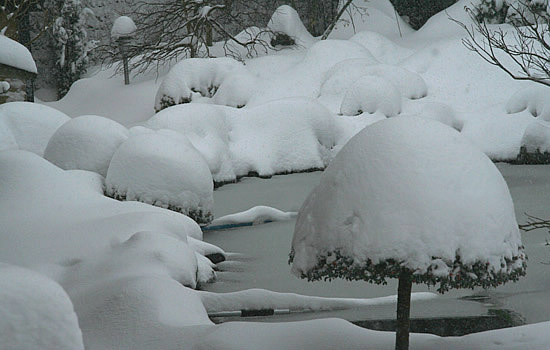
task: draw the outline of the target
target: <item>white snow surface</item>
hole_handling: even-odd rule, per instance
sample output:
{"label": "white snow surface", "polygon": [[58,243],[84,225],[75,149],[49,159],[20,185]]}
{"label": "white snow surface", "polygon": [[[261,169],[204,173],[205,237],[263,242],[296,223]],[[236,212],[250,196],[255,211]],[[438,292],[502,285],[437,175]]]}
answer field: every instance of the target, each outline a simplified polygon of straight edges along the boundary
{"label": "white snow surface", "polygon": [[519,90],[511,96],[506,105],[506,111],[511,114],[520,112],[526,110],[532,115],[546,121],[550,121],[550,105],[549,101],[550,97],[550,93],[547,87],[539,86]]}
{"label": "white snow surface", "polygon": [[51,279],[34,271],[0,262],[0,316],[0,338],[2,342],[2,348],[7,349],[29,350],[40,349],[78,350],[84,348],[81,332],[73,305],[67,294],[61,286]]}
{"label": "white snow surface", "polygon": [[403,260],[403,265],[419,273],[425,273],[429,267],[439,265],[436,274],[448,275],[448,269],[442,261],[454,261],[458,252],[464,264],[471,264],[477,261],[486,262],[495,271],[502,271],[501,260],[518,255],[521,240],[508,187],[498,170],[489,159],[455,130],[438,122],[416,118],[391,118],[380,121],[366,128],[351,139],[326,169],[319,184],[305,201],[298,216],[292,246],[295,256],[292,271],[299,275],[316,267],[319,258],[335,250],[361,264],[370,258],[374,265],[387,259]]}
{"label": "white snow surface", "polygon": [[238,73],[243,74],[247,74],[243,64],[229,57],[221,57],[219,58],[191,58],[183,60],[176,64],[169,72],[161,84],[157,92],[155,100],[155,110],[160,111],[163,107],[163,103],[178,104],[200,98],[201,96],[208,97],[213,97],[213,89],[217,89],[224,80],[230,75]]}
{"label": "white snow surface", "polygon": [[121,197],[129,201],[136,200],[165,208],[172,208],[189,215],[196,211],[198,216],[194,219],[210,221],[213,202],[213,181],[210,171],[206,162],[185,136],[170,130],[154,131],[150,130],[132,136],[121,145],[114,154],[109,165],[105,182],[107,194],[116,198]]}
{"label": "white snow surface", "polygon": [[269,221],[280,221],[289,220],[295,217],[298,213],[294,212],[284,212],[275,208],[264,206],[255,206],[245,211],[227,215],[215,219],[209,224],[212,226],[217,226],[233,224],[246,223],[260,224]]}
{"label": "white snow surface", "polygon": [[344,115],[353,116],[366,112],[371,114],[379,111],[387,117],[391,117],[395,116],[401,112],[401,95],[398,89],[390,82],[382,78],[375,76],[370,76],[366,75],[355,81],[347,90],[344,95],[340,109],[340,113]]}
{"label": "white snow surface", "polygon": [[63,169],[67,170],[78,169],[92,171],[96,172],[105,177],[112,157],[115,152],[118,148],[128,137],[128,131],[125,127],[114,121],[100,116],[82,116],[70,120],[61,126],[51,137],[44,152],[44,158]]}
{"label": "white snow surface", "polygon": [[23,70],[33,73],[37,73],[36,65],[32,56],[28,49],[23,45],[9,38],[2,34],[0,34],[0,64],[2,64]]}
{"label": "white snow surface", "polygon": [[545,120],[536,120],[529,124],[526,128],[523,136],[521,141],[521,145],[526,148],[526,151],[532,153],[537,151],[543,153],[550,152],[550,122]]}
{"label": "white snow surface", "polygon": [[137,28],[134,22],[130,17],[126,16],[119,16],[114,22],[111,31],[111,39],[115,41],[122,37],[128,37],[132,35],[137,29]]}
{"label": "white snow surface", "polygon": [[267,28],[276,33],[282,33],[286,34],[293,39],[297,45],[305,47],[310,47],[316,40],[307,30],[301,20],[296,10],[287,5],[282,5],[276,9],[268,23]]}
{"label": "white snow surface", "polygon": [[50,138],[59,127],[69,120],[69,117],[56,109],[38,104],[27,102],[11,102],[0,105],[0,150],[13,149],[20,149],[32,152],[42,156]]}

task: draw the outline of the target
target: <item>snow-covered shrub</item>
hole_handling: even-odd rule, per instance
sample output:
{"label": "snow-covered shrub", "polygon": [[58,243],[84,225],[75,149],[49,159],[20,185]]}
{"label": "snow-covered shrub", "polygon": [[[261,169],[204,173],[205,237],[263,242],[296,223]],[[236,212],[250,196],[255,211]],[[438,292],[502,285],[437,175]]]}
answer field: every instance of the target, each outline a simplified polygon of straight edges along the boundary
{"label": "snow-covered shrub", "polygon": [[171,69],[158,89],[155,100],[155,109],[157,112],[163,109],[176,104],[188,103],[201,96],[208,97],[213,97],[218,88],[225,78],[232,74],[246,72],[243,64],[229,57],[221,57],[219,58],[194,58],[186,59],[178,63]]}
{"label": "snow-covered shrub", "polygon": [[229,137],[230,127],[226,119],[226,108],[208,104],[198,104],[192,103],[173,106],[165,109],[156,114],[148,120],[146,125],[153,129],[168,129],[176,131],[186,136],[199,153],[204,157],[212,175],[213,180],[217,183],[231,182],[237,179],[233,169],[232,158],[229,152]]}
{"label": "snow-covered shrub", "polygon": [[480,22],[495,23],[509,23],[513,25],[524,25],[525,22],[532,23],[536,21],[535,17],[546,20],[550,19],[548,11],[548,0],[481,0],[479,4],[474,8],[476,20]]}
{"label": "snow-covered shrub", "polygon": [[315,38],[307,31],[295,9],[287,5],[282,5],[276,9],[268,23],[268,29],[275,33],[275,36],[272,40],[272,45],[277,43],[282,44],[281,39],[283,35],[290,40],[286,45],[291,45],[295,44],[300,46],[309,47],[315,42]]}
{"label": "snow-covered shrub", "polygon": [[88,115],[90,116],[82,116],[72,119],[60,127],[53,135],[50,139],[44,153],[44,158],[63,169],[67,170],[74,169],[93,171],[106,176],[110,161],[117,148],[128,138],[128,131],[125,127],[114,121],[100,116]]}
{"label": "snow-covered shrub", "polygon": [[411,270],[413,281],[417,283],[439,284],[439,291],[444,292],[450,288],[468,288],[478,285],[486,287],[498,285],[509,280],[516,280],[525,273],[525,256],[510,194],[505,181],[492,161],[455,130],[437,122],[423,119],[398,117],[385,119],[365,128],[349,141],[326,169],[319,184],[304,203],[298,217],[292,247],[293,273],[311,279],[343,277],[350,279],[362,279],[379,283],[387,278],[396,277],[400,269]]}
{"label": "snow-covered shrub", "polygon": [[72,303],[67,294],[60,285],[51,279],[41,274],[27,269],[6,264],[0,262],[0,309],[2,317],[0,317],[0,338],[2,343],[1,347],[5,349],[31,350],[38,349],[48,349],[73,350],[84,349],[81,330]]}
{"label": "snow-covered shrub", "polygon": [[533,87],[524,89],[518,91],[510,97],[506,105],[506,111],[511,114],[520,112],[524,110],[528,110],[530,114],[543,120],[550,121],[550,93],[547,87]]}
{"label": "snow-covered shrub", "polygon": [[89,60],[88,53],[93,48],[93,43],[87,41],[86,22],[86,17],[91,11],[83,6],[81,0],[56,0],[54,6],[60,8],[59,17],[56,18],[53,24],[52,31],[57,60],[55,65],[58,94],[60,98],[66,94],[73,82],[79,79],[86,71],[87,65]]}
{"label": "snow-covered shrub", "polygon": [[526,128],[522,138],[520,152],[515,162],[521,164],[550,164],[550,122],[546,120],[539,120],[534,121],[530,124]]}
{"label": "snow-covered shrub", "polygon": [[366,75],[377,76],[389,81],[399,90],[402,95],[408,98],[415,99],[421,98],[427,96],[427,86],[422,77],[418,74],[397,66],[382,64],[373,64],[367,59],[348,59],[337,64],[326,73],[324,81],[321,88],[321,94],[337,94],[344,91],[362,76]]}
{"label": "snow-covered shrub", "polygon": [[0,150],[11,149],[20,149],[29,151],[42,156],[50,138],[58,128],[70,119],[67,115],[53,108],[35,103],[25,102],[12,102],[0,105]]}
{"label": "snow-covered shrub", "polygon": [[121,145],[115,153],[110,163],[106,178],[106,194],[111,197],[122,200],[136,200],[183,213],[187,215],[200,224],[208,224],[212,219],[213,193],[213,182],[209,168],[204,159],[192,145],[184,135],[168,130],[162,130],[158,132],[151,131],[133,135]]}
{"label": "snow-covered shrub", "polygon": [[229,75],[220,85],[212,99],[212,102],[216,104],[229,106],[239,108],[244,107],[252,96],[257,90],[260,83],[259,78],[247,72],[245,73],[242,72]]}
{"label": "snow-covered shrub", "polygon": [[382,62],[390,64],[396,64],[412,54],[413,51],[407,48],[400,46],[385,36],[375,32],[367,31],[360,31],[349,39],[351,41],[360,44],[369,50],[375,58]]}
{"label": "snow-covered shrub", "polygon": [[304,98],[290,98],[270,102],[253,108],[245,108],[228,117],[228,121],[231,126],[230,140],[230,149],[234,165],[235,173],[242,176],[254,172],[261,176],[267,176],[279,173],[286,173],[325,168],[332,156],[331,151],[335,143],[335,134],[334,118],[332,114],[316,100]]}
{"label": "snow-covered shrub", "polygon": [[365,75],[356,80],[347,90],[342,101],[340,109],[340,113],[344,115],[353,116],[366,112],[371,114],[379,111],[387,117],[391,117],[395,116],[401,112],[402,98],[400,92],[392,83],[385,79],[375,76]]}
{"label": "snow-covered shrub", "polygon": [[464,125],[463,121],[458,119],[452,107],[446,104],[437,102],[431,102],[427,103],[420,103],[409,106],[406,114],[402,114],[399,116],[407,117],[412,116],[425,119],[429,119],[438,121],[453,128],[458,131],[461,131]]}

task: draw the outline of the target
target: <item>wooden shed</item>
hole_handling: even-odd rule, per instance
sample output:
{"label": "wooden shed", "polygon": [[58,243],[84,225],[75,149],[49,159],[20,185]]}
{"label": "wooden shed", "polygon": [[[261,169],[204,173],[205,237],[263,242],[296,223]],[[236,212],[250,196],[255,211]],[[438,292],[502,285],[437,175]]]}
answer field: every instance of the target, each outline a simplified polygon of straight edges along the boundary
{"label": "wooden shed", "polygon": [[32,91],[32,84],[37,74],[36,65],[29,50],[24,46],[17,42],[3,35],[0,35],[0,104],[15,101],[33,101],[34,97]]}

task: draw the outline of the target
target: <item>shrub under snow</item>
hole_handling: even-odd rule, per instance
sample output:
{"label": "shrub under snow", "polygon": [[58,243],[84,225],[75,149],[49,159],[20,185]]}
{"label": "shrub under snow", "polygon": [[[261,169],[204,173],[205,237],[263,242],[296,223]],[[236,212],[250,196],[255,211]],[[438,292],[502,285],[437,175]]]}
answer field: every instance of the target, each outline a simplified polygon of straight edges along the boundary
{"label": "shrub under snow", "polygon": [[103,176],[107,176],[107,170],[112,157],[117,149],[128,137],[128,130],[123,126],[113,120],[98,116],[88,115],[90,116],[83,116],[72,119],[60,127],[50,139],[44,153],[44,158],[63,169],[67,170],[78,169],[97,172]]}
{"label": "shrub under snow", "polygon": [[550,94],[547,87],[532,87],[517,91],[515,94],[510,97],[506,105],[506,109],[507,113],[517,113],[527,109],[532,116],[538,117],[546,121],[550,121]]}
{"label": "shrub under snow", "polygon": [[525,273],[525,257],[511,197],[506,182],[491,160],[455,130],[437,122],[423,119],[398,117],[383,120],[363,129],[346,144],[324,172],[320,182],[305,201],[298,215],[292,247],[293,273],[311,280],[337,277],[383,283],[386,278],[397,277],[404,268],[410,270],[412,281],[416,283],[439,284],[438,291],[443,292],[451,288],[466,288],[495,286],[510,280],[516,280]]}
{"label": "shrub under snow", "polygon": [[135,200],[166,208],[186,214],[200,224],[208,224],[212,219],[213,193],[213,182],[209,168],[204,159],[183,135],[168,130],[156,132],[152,131],[132,136],[119,147],[112,159],[106,176],[106,194],[114,198],[124,200]]}
{"label": "shrub under snow", "polygon": [[399,91],[394,85],[383,78],[375,76],[370,76],[366,75],[361,77],[350,86],[347,90],[342,101],[340,109],[340,114],[351,116],[358,115],[364,112],[371,113],[378,111],[388,117],[395,116],[401,112],[401,95]]}
{"label": "shrub under snow", "polygon": [[186,59],[173,66],[158,89],[155,100],[155,109],[157,112],[172,105],[187,103],[202,96],[207,97],[212,97],[216,92],[223,80],[230,75],[236,73],[241,73],[245,74],[245,69],[243,64],[229,57],[222,57],[218,58],[194,58]]}
{"label": "shrub under snow", "polygon": [[71,301],[66,293],[60,285],[51,279],[41,274],[21,267],[0,263],[0,323],[0,330],[1,348],[6,349],[31,350],[40,349],[75,350],[84,349],[81,330]]}
{"label": "shrub under snow", "polygon": [[13,102],[0,105],[0,150],[11,149],[20,149],[32,152],[42,156],[50,138],[58,128],[70,119],[67,115],[53,108],[45,106],[40,104],[27,102]]}
{"label": "shrub under snow", "polygon": [[289,38],[297,45],[307,47],[311,46],[316,40],[307,30],[303,24],[296,10],[287,5],[282,5],[275,10],[268,24],[268,29],[269,29],[276,34],[285,34]]}

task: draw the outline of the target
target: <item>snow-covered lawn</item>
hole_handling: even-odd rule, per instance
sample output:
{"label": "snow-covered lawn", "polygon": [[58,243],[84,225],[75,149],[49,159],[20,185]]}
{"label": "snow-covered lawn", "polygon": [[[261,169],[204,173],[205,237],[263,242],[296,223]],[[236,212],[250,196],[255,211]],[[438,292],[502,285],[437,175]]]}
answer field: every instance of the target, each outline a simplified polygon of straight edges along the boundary
{"label": "snow-covered lawn", "polygon": [[[76,82],[63,100],[41,104],[11,103],[0,106],[0,343],[14,349],[213,349],[394,349],[394,333],[365,330],[339,318],[292,322],[229,322],[217,325],[208,318],[208,314],[251,309],[269,309],[321,311],[394,305],[394,295],[379,299],[313,297],[256,288],[227,294],[199,289],[223,274],[220,261],[236,255],[204,241],[200,224],[214,227],[282,221],[270,227],[288,228],[302,204],[293,202],[285,191],[294,191],[302,199],[313,185],[271,190],[272,199],[261,198],[260,193],[246,193],[256,207],[246,206],[238,194],[226,199],[224,212],[216,211],[214,187],[250,175],[267,176],[324,169],[353,136],[369,125],[387,118],[409,118],[407,126],[421,118],[439,121],[463,142],[478,149],[494,160],[515,160],[522,145],[543,151],[550,149],[547,103],[550,93],[527,82],[516,82],[463,47],[461,29],[440,12],[416,33],[400,20],[401,36],[389,0],[369,0],[369,16],[355,19],[355,27],[340,26],[323,42],[307,33],[292,9],[285,6],[272,20],[271,27],[294,36],[300,45],[241,62],[226,58],[185,60],[152,73],[138,76],[128,86],[109,68]],[[537,316],[535,324],[450,338],[424,334],[411,334],[411,349],[548,349],[550,319]],[[526,175],[506,167],[513,198],[529,204],[533,214],[545,217],[544,179],[530,184]],[[527,254],[545,255],[543,235],[524,236]],[[536,294],[550,283],[550,277],[544,265],[530,259],[540,280]],[[269,240],[251,248],[287,259],[289,251],[279,252]],[[471,0],[461,0],[447,10],[453,17],[467,21],[463,8]],[[413,293],[413,302],[431,303],[440,299],[435,293]],[[429,191],[429,183],[411,190],[413,194]],[[525,191],[533,198],[525,198],[521,188],[531,186],[541,191]],[[376,144],[391,150],[392,138]],[[216,45],[211,52],[222,52]]]}

